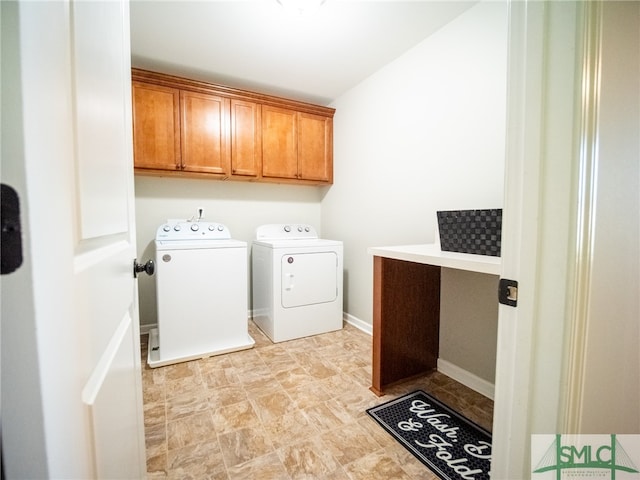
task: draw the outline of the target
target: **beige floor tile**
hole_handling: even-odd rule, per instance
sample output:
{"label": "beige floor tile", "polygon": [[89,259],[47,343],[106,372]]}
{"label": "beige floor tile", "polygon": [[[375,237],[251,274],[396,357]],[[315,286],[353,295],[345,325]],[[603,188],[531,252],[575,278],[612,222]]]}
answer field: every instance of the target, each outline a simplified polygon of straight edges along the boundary
{"label": "beige floor tile", "polygon": [[153,475],[153,478],[166,478],[167,472],[167,452],[151,456],[147,456],[147,471],[148,475]]}
{"label": "beige floor tile", "polygon": [[166,454],[167,450],[167,444],[166,427],[165,423],[160,425],[156,425],[145,427],[145,434],[146,454],[148,459],[159,455]]}
{"label": "beige floor tile", "polygon": [[273,445],[267,433],[261,428],[245,428],[218,435],[218,438],[225,464],[227,468],[237,465],[267,454],[273,452]]}
{"label": "beige floor tile", "polygon": [[230,405],[214,408],[212,414],[213,423],[215,430],[219,433],[224,433],[244,428],[256,427],[261,422],[250,401],[247,400]]}
{"label": "beige floor tile", "polygon": [[354,419],[366,415],[366,409],[374,406],[380,403],[380,399],[367,388],[357,385],[352,384],[351,391],[335,398],[334,401],[344,411],[351,415]]}
{"label": "beige floor tile", "polygon": [[289,353],[286,347],[283,346],[283,344],[272,344],[255,350],[261,358],[266,364],[271,365],[275,363],[286,362],[293,362],[293,357]]}
{"label": "beige floor tile", "polygon": [[211,406],[226,406],[248,400],[247,394],[244,388],[239,385],[226,385],[208,389],[209,402]]}
{"label": "beige floor tile", "polygon": [[303,410],[305,414],[319,432],[324,432],[336,429],[345,425],[353,421],[352,416],[340,407],[336,405],[334,400],[331,401],[320,403],[310,406]]}
{"label": "beige floor tile", "polygon": [[397,464],[401,466],[403,470],[413,478],[423,480],[439,480],[437,476],[432,472],[421,462],[399,443],[394,440],[390,435],[388,435],[390,442],[385,443],[383,449],[386,455],[393,459]]}
{"label": "beige floor tile", "polygon": [[290,414],[275,418],[263,424],[263,428],[268,434],[275,448],[279,448],[285,446],[301,442],[313,435],[319,433],[317,426],[303,411],[297,410]]}
{"label": "beige floor tile", "polygon": [[255,348],[236,352],[232,355],[229,356],[233,365],[234,366],[239,369],[246,370],[252,370],[258,367],[265,367],[265,364],[261,357],[258,353]]}
{"label": "beige floor tile", "polygon": [[314,379],[320,380],[336,375],[340,371],[329,363],[330,362],[319,359],[316,359],[303,366]]}
{"label": "beige floor tile", "polygon": [[313,382],[300,385],[296,385],[285,390],[295,404],[296,408],[303,409],[323,402],[333,398],[333,393],[324,388],[323,384],[319,382]]}
{"label": "beige floor tile", "polygon": [[227,362],[211,363],[204,364],[201,368],[201,373],[203,384],[208,388],[214,388],[241,384],[236,367],[233,366],[227,357]]}
{"label": "beige floor tile", "polygon": [[308,373],[306,369],[299,365],[285,371],[281,371],[275,374],[275,378],[283,388],[288,389],[301,385],[312,383],[316,380],[313,376]]}
{"label": "beige floor tile", "polygon": [[380,445],[374,440],[366,430],[356,423],[351,423],[322,434],[321,438],[331,454],[344,466],[379,449]]}
{"label": "beige floor tile", "polygon": [[143,401],[145,405],[150,404],[164,403],[165,399],[165,389],[163,384],[149,384],[148,382],[143,390]]}
{"label": "beige floor tile", "polygon": [[217,440],[210,440],[169,451],[167,458],[167,478],[172,479],[190,479],[227,478],[226,470]]}
{"label": "beige floor tile", "polygon": [[314,437],[297,444],[284,447],[278,450],[278,454],[287,472],[293,480],[302,479],[319,479],[329,475],[336,470],[340,468],[339,464],[326,447],[319,437]]}
{"label": "beige floor tile", "polygon": [[290,480],[290,477],[281,462],[276,452],[266,455],[228,468],[228,475],[230,480]]}
{"label": "beige floor tile", "polygon": [[344,468],[340,466],[337,469],[323,477],[322,480],[352,480],[352,479],[344,469]]}
{"label": "beige floor tile", "polygon": [[165,390],[165,395],[167,399],[177,396],[183,395],[187,393],[191,393],[194,395],[198,395],[204,393],[207,387],[203,382],[201,375],[198,373],[196,374],[180,378],[166,380],[164,384]]}
{"label": "beige floor tile", "polygon": [[172,450],[199,443],[206,441],[215,436],[214,423],[210,412],[206,411],[167,423],[167,439],[168,449]]}
{"label": "beige floor tile", "polygon": [[208,392],[201,390],[196,390],[198,391],[187,392],[168,398],[166,402],[166,412],[167,422],[170,422],[199,413],[210,411],[211,406]]}
{"label": "beige floor tile", "polygon": [[[371,337],[348,324],[340,331],[274,344],[250,321],[248,330],[256,342],[253,349],[152,369],[145,365],[142,371],[148,479],[250,480],[311,479],[315,480],[406,479],[436,480],[435,476],[365,413],[367,408],[417,389],[425,390],[487,429],[491,428],[493,402],[436,371],[393,387],[382,397],[377,397],[369,390],[371,375]],[[146,361],[146,342],[142,341],[142,358]]]}
{"label": "beige floor tile", "polygon": [[379,450],[357,459],[350,464],[344,467],[351,479],[356,480],[384,479],[403,480],[412,480],[411,476],[401,468],[401,466],[382,450]]}
{"label": "beige floor tile", "polygon": [[156,425],[166,425],[166,405],[163,401],[162,403],[149,403],[144,405],[144,423],[145,427]]}
{"label": "beige floor tile", "polygon": [[190,361],[171,365],[167,366],[165,372],[165,381],[177,380],[189,377],[196,376],[198,373],[198,364],[194,361]]}
{"label": "beige floor tile", "polygon": [[277,392],[252,398],[251,400],[255,410],[263,424],[265,424],[287,414],[291,414],[296,411],[295,404],[283,389],[282,390]]}

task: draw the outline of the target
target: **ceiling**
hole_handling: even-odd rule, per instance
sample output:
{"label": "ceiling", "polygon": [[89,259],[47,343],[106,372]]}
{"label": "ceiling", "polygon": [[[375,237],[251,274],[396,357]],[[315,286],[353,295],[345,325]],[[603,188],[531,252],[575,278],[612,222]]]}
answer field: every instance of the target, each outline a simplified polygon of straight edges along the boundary
{"label": "ceiling", "polygon": [[328,0],[314,11],[300,15],[286,10],[275,0],[195,1],[130,0],[132,66],[266,93],[324,105],[328,104],[475,4],[477,0],[420,1]]}

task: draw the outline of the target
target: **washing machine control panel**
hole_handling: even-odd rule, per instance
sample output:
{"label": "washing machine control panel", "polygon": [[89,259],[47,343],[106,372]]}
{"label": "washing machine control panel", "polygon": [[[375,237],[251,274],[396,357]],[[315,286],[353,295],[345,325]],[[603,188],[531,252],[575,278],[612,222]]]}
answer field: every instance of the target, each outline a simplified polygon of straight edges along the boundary
{"label": "washing machine control panel", "polygon": [[223,224],[212,222],[176,220],[169,220],[159,227],[157,231],[156,240],[220,240],[231,239],[231,235],[229,229]]}
{"label": "washing machine control panel", "polygon": [[318,237],[316,230],[313,226],[306,224],[269,224],[260,226],[256,230],[256,240],[281,239],[317,239]]}

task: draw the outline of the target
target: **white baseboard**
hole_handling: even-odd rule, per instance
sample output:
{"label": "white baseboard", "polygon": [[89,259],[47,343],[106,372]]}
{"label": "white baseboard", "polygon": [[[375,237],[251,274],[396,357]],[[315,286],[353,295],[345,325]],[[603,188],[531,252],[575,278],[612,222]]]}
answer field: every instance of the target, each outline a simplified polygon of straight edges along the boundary
{"label": "white baseboard", "polygon": [[439,358],[437,362],[437,370],[442,373],[475,391],[493,400],[494,398],[495,385],[445,360]]}
{"label": "white baseboard", "polygon": [[343,316],[344,321],[349,324],[370,335],[372,335],[373,331],[372,329],[372,325],[359,319],[356,317],[345,312],[344,311]]}

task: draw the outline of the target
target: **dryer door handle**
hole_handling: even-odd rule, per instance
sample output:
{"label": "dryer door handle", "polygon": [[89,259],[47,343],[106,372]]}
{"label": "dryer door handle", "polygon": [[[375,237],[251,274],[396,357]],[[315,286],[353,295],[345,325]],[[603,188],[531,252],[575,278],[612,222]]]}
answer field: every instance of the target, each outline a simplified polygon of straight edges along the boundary
{"label": "dryer door handle", "polygon": [[293,283],[294,275],[295,274],[290,273],[286,273],[285,276],[288,280],[288,285],[284,287],[286,291],[292,291],[294,287],[294,281]]}

